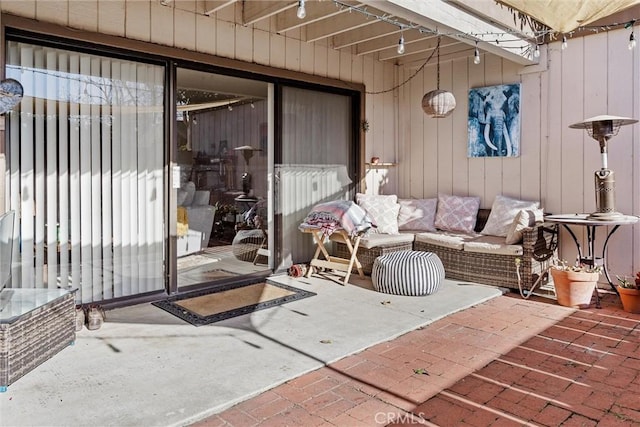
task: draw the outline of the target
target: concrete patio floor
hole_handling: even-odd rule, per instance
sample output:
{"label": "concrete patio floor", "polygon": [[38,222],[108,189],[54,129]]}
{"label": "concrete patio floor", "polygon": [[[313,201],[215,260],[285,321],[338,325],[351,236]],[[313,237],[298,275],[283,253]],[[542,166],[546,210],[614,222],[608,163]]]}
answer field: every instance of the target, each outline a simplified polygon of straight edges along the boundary
{"label": "concrete patio floor", "polygon": [[376,345],[381,345],[447,316],[499,297],[503,293],[498,288],[446,280],[438,293],[425,297],[411,297],[383,294],[372,290],[370,278],[362,280],[355,275],[347,286],[318,277],[294,279],[286,276],[276,276],[269,279],[314,292],[315,296],[209,325],[195,327],[155,306],[144,304],[107,311],[105,324],[96,332],[84,329],[77,334],[76,342],[9,386],[7,391],[0,394],[0,426],[161,426],[188,425],[229,410],[238,410],[234,406],[255,397],[271,396],[273,388],[309,374],[313,376],[327,365],[340,362],[347,356],[356,355]]}
{"label": "concrete patio floor", "polygon": [[623,312],[618,298],[614,293],[604,291],[601,309],[576,310],[559,306],[554,300],[536,297],[526,300],[513,293],[497,297],[419,328],[393,340],[374,345],[359,353],[342,359],[285,383],[200,422],[194,426],[365,426],[388,425],[467,426],[640,426],[640,316]]}

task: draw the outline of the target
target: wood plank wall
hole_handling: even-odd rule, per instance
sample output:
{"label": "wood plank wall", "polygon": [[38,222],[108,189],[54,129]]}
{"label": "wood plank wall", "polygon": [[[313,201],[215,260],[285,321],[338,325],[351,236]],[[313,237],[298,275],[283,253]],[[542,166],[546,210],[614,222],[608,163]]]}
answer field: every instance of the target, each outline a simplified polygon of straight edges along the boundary
{"label": "wood plank wall", "polygon": [[[482,62],[476,66],[470,58],[441,63],[441,88],[453,92],[457,102],[456,110],[446,119],[433,119],[423,113],[420,102],[423,94],[435,88],[435,66],[427,66],[418,77],[402,87],[399,94],[399,169],[388,178],[397,180],[398,194],[402,197],[424,198],[434,197],[439,193],[482,196],[482,207],[489,208],[497,194],[541,201],[547,212],[558,213],[591,212],[595,210],[594,171],[600,168],[601,161],[598,143],[584,131],[569,129],[569,125],[599,114],[608,114],[640,118],[640,51],[628,51],[629,30],[617,30],[570,40],[568,49],[562,51],[558,42],[548,45],[548,60],[537,66],[522,67],[491,55],[482,55]],[[470,88],[521,82],[521,156],[517,158],[466,158],[468,93]],[[609,166],[616,174],[617,210],[626,214],[640,215],[640,125],[622,127],[609,144]],[[629,275],[640,270],[640,225],[620,227],[609,243],[608,258],[611,273]],[[576,246],[564,230],[561,236],[561,257],[573,262],[577,254]],[[399,81],[405,81],[415,70],[407,68],[400,70]],[[603,242],[605,229],[599,227],[598,242]],[[577,229],[584,247],[587,238]]]}
{"label": "wood plank wall", "polygon": [[[262,22],[250,27],[238,25],[239,7],[226,9],[210,17],[192,12],[203,7],[202,1],[179,1],[172,7],[161,6],[159,2],[90,0],[64,2],[3,0],[0,6],[3,11],[48,22],[196,51],[365,84],[367,88],[365,116],[370,126],[364,137],[364,159],[376,155],[386,162],[397,162],[399,166],[367,171],[367,193],[396,193],[401,197],[434,197],[438,192],[481,195],[483,207],[489,207],[497,194],[540,200],[548,212],[589,212],[595,209],[593,173],[601,165],[597,145],[582,131],[569,129],[568,125],[593,115],[606,113],[640,118],[640,52],[627,50],[628,30],[609,31],[579,39],[570,39],[568,49],[561,52],[559,43],[550,44],[547,67],[531,71],[494,56],[483,54],[481,64],[475,65],[470,58],[441,63],[441,87],[455,93],[458,105],[451,117],[436,120],[425,116],[420,105],[421,95],[435,88],[435,67],[429,66],[396,91],[383,92],[406,79],[416,70],[381,63],[372,58],[336,51],[322,43],[310,44],[300,41],[299,29],[280,36],[272,32],[275,22]],[[466,157],[467,92],[473,87],[514,82],[522,83],[522,132],[520,157],[507,159],[470,159]],[[609,165],[617,174],[617,209],[627,214],[640,215],[640,128],[636,125],[623,128],[610,144]],[[612,239],[609,246],[609,261],[613,273],[628,274],[640,270],[640,225],[622,228]],[[576,250],[563,232],[561,257],[573,260]]]}

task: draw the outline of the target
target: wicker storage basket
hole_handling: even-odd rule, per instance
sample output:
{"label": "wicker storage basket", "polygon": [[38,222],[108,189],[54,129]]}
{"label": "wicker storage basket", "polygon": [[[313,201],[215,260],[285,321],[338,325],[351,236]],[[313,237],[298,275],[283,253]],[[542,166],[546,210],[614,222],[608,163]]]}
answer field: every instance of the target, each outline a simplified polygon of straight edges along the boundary
{"label": "wicker storage basket", "polygon": [[[75,341],[75,306],[73,293],[68,292],[42,305],[19,316],[8,319],[3,319],[0,325],[0,388],[4,389],[29,372]],[[20,292],[39,291],[38,289],[6,289],[2,292]]]}

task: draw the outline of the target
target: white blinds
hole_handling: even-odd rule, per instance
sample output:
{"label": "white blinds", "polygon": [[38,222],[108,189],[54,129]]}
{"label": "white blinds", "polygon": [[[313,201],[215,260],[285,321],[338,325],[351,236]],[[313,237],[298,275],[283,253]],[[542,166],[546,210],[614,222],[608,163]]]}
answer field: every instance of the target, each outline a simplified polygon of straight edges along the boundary
{"label": "white blinds", "polygon": [[16,209],[18,218],[15,236],[13,287],[78,287],[78,302],[88,303],[163,289],[164,210],[163,131],[164,67],[14,42],[7,44],[7,76],[20,81],[26,91],[22,102],[9,114],[7,140],[9,154],[8,181],[10,198],[8,209]]}
{"label": "white blinds", "polygon": [[309,261],[312,257],[315,247],[309,234],[299,232],[298,227],[314,205],[322,202],[348,198],[351,181],[349,177],[350,159],[350,151],[353,138],[351,130],[352,119],[349,96],[319,92],[311,90],[283,87],[282,150],[283,164],[276,165],[278,201],[277,208],[283,219],[282,226],[283,243],[280,269],[285,268],[294,263]]}

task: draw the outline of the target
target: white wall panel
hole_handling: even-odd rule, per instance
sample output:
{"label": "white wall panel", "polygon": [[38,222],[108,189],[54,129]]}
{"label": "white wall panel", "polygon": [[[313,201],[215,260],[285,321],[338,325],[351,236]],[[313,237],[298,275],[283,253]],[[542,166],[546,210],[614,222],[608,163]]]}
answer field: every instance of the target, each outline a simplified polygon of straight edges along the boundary
{"label": "white wall panel", "polygon": [[203,15],[196,15],[196,22],[195,26],[196,34],[196,50],[203,53],[213,54],[216,50],[216,22],[214,18]]}
{"label": "white wall panel", "polygon": [[[70,1],[68,6],[69,22],[69,26],[89,31],[97,31],[98,27],[98,0],[82,0],[80,1]],[[58,2],[53,2],[57,4]]]}
{"label": "white wall panel", "polygon": [[38,2],[35,11],[36,19],[67,26],[69,23],[69,6],[68,2]]}
{"label": "white wall panel", "polygon": [[[445,69],[451,69],[451,89],[458,101],[456,111],[447,119],[430,119],[423,114],[417,99],[425,92],[435,87],[436,66],[432,64],[424,69],[418,79],[399,89],[400,104],[398,113],[400,174],[398,188],[400,197],[435,197],[438,192],[477,195],[482,198],[482,206],[489,208],[498,193],[528,199],[540,200],[548,213],[591,212],[595,210],[593,172],[601,166],[598,144],[583,131],[569,129],[569,125],[599,113],[639,117],[639,52],[627,50],[628,31],[623,30],[570,40],[568,49],[561,51],[559,42],[549,45],[548,61],[529,70],[490,55],[483,55],[481,64],[476,65],[470,60],[441,66],[441,88]],[[466,97],[470,88],[521,82],[521,155],[517,158],[467,158],[466,150],[461,150],[455,144],[466,146],[466,119],[468,104]],[[609,167],[616,172],[618,208],[622,213],[639,215],[640,211],[639,125],[621,128],[619,135],[612,139],[609,149]],[[640,270],[640,224],[619,230],[610,241],[608,257],[612,273],[625,274]],[[561,238],[561,256],[571,262],[578,252],[569,235],[563,231]],[[438,159],[436,166],[431,167],[428,151],[434,151]],[[584,247],[585,237],[581,229],[575,229]],[[411,68],[400,71],[399,76],[410,75]],[[436,140],[436,147],[431,149],[431,140]]]}
{"label": "white wall panel", "polygon": [[191,50],[196,50],[196,24],[197,16],[192,11],[175,8],[175,17],[173,20],[174,43],[175,47]]}
{"label": "white wall panel", "polygon": [[99,7],[98,16],[98,32],[111,35],[123,35],[125,31],[126,1],[124,0],[113,0],[108,2],[100,2],[98,6]]}
{"label": "white wall panel", "polygon": [[125,35],[128,38],[145,41],[151,41],[151,3],[140,1],[135,1],[127,0],[126,4]]}

